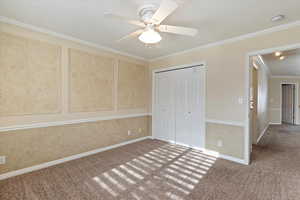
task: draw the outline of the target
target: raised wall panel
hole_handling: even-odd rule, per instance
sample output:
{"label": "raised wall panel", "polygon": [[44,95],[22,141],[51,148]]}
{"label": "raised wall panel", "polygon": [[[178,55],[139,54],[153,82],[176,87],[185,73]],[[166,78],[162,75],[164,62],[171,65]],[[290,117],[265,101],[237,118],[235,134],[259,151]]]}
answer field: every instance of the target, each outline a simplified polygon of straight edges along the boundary
{"label": "raised wall panel", "polygon": [[59,113],[61,108],[60,103],[61,73],[61,47],[44,42],[29,39],[4,33],[0,33],[0,117],[23,115]]}
{"label": "raised wall panel", "polygon": [[113,101],[114,97],[113,93],[114,85],[114,60],[110,58],[73,49],[70,49],[69,54],[70,52],[70,112],[88,112],[109,110],[113,110]]}
{"label": "raised wall panel", "polygon": [[120,61],[118,71],[118,109],[134,109],[145,108],[147,107],[148,89],[148,70],[147,66],[140,65],[124,61]]}

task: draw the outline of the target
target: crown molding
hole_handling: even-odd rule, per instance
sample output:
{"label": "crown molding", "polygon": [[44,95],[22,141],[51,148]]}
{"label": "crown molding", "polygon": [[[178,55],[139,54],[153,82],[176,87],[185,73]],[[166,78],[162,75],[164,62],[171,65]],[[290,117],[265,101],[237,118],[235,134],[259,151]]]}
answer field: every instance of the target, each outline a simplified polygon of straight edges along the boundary
{"label": "crown molding", "polygon": [[133,58],[144,61],[148,61],[146,58],[138,56],[125,52],[121,51],[108,47],[96,44],[96,43],[91,42],[83,40],[64,34],[59,33],[46,29],[42,28],[29,24],[28,24],[12,19],[2,16],[0,16],[0,22],[2,22],[8,24],[14,25],[27,29],[38,32],[47,34],[58,38],[67,40],[85,45],[104,51],[108,51],[109,52],[118,54],[123,56],[127,56]]}
{"label": "crown molding", "polygon": [[139,60],[151,62],[157,61],[163,59],[170,57],[187,53],[211,47],[227,44],[247,39],[267,34],[279,31],[288,29],[300,25],[300,20],[293,22],[276,26],[266,29],[259,31],[246,34],[228,39],[222,40],[215,42],[210,43],[193,48],[177,52],[162,56],[156,57],[149,59],[139,56],[124,52],[108,47],[100,45],[70,36],[45,29],[32,25],[28,24],[12,19],[0,15],[0,22],[14,25],[31,30],[47,34],[62,39],[64,39],[75,42],[102,50],[134,58]]}
{"label": "crown molding", "polygon": [[167,55],[154,58],[150,59],[149,62],[153,62],[156,61],[170,57],[188,53],[193,52],[198,50],[216,46],[218,46],[235,42],[251,38],[259,36],[268,34],[279,31],[288,29],[296,26],[300,26],[300,20],[293,22],[276,26],[262,30],[255,32],[250,33],[242,35],[228,39],[223,40],[206,44],[205,45],[201,45],[197,47],[181,51],[173,53]]}

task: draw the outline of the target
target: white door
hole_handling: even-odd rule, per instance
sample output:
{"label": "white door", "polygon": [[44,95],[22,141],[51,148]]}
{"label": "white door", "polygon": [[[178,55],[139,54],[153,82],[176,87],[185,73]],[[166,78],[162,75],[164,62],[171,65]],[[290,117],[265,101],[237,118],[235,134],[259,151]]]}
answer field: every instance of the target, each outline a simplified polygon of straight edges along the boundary
{"label": "white door", "polygon": [[199,66],[199,67],[186,68],[172,71],[157,73],[155,76],[155,95],[154,112],[155,112],[153,121],[154,125],[154,136],[158,139],[167,140],[179,144],[192,147],[200,148],[204,147],[205,127],[205,101],[205,69]]}
{"label": "white door", "polygon": [[173,76],[174,72],[172,71],[166,73],[159,73],[155,74],[155,99],[154,97],[155,104],[153,116],[153,123],[155,123],[154,130],[154,137],[158,139],[173,142],[175,142],[175,126],[174,103],[174,91]]}

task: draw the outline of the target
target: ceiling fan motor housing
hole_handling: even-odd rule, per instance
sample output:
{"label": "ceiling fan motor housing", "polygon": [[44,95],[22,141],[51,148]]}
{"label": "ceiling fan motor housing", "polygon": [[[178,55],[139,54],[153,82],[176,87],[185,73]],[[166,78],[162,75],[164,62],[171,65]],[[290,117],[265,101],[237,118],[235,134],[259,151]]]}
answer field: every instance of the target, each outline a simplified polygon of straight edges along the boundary
{"label": "ceiling fan motor housing", "polygon": [[145,24],[149,24],[154,23],[151,20],[152,17],[157,9],[157,6],[153,4],[146,4],[148,5],[144,5],[139,8],[138,14],[142,22],[147,23]]}

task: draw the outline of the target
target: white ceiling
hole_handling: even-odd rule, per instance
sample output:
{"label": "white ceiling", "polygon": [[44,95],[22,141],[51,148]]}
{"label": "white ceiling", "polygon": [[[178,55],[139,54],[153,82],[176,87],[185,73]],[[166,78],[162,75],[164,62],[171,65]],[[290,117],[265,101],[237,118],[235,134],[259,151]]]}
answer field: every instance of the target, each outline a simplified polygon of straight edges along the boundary
{"label": "white ceiling", "polygon": [[[117,43],[116,40],[139,28],[114,20],[104,18],[103,14],[108,11],[132,18],[137,20],[137,7],[145,2],[160,2],[160,0],[0,0],[0,15],[25,23],[90,42],[111,48],[137,56],[150,59],[189,49],[202,45],[261,30],[282,24],[300,20],[300,0],[184,0],[181,6],[162,23],[165,24],[194,27],[199,29],[199,33],[197,37],[193,38],[167,34],[163,34],[163,40],[156,48],[148,48],[139,42],[137,38]],[[275,23],[270,23],[270,18],[278,14],[285,14],[287,17],[284,21]]]}
{"label": "white ceiling", "polygon": [[270,54],[262,55],[264,61],[267,65],[270,70],[271,74],[275,76],[300,76],[300,49],[293,49],[295,50],[290,50],[282,52],[282,54],[286,57],[284,60],[280,60],[279,58],[274,55],[274,53]]}

